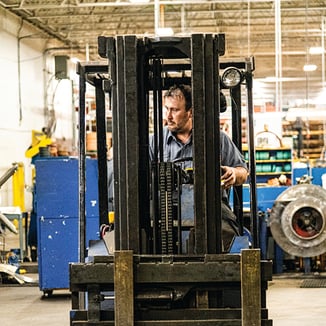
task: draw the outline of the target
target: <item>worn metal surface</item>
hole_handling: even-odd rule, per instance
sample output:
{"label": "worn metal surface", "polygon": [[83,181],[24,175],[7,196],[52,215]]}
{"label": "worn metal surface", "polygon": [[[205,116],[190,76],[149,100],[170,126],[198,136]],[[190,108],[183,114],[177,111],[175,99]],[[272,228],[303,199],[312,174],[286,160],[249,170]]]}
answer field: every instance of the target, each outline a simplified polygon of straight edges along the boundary
{"label": "worn metal surface", "polygon": [[134,282],[133,259],[133,252],[129,250],[130,251],[116,251],[114,257],[115,257],[114,272],[114,290],[115,323],[116,325],[133,326],[134,322]]}
{"label": "worn metal surface", "polygon": [[[268,282],[272,276],[272,262],[258,262],[254,259],[245,260],[241,268],[240,261],[240,255],[229,255],[214,255],[196,256],[191,258],[183,256],[133,256],[133,262],[135,317],[135,325],[153,325],[157,323],[165,325],[192,325],[220,325],[240,325],[241,311],[240,293],[241,277],[252,282],[246,283],[249,289],[248,295],[255,294],[254,300],[260,299],[262,325],[271,325],[266,308],[266,299],[264,294],[260,295],[257,291],[265,292]],[[101,293],[112,290],[116,281],[114,278],[115,262],[114,256],[97,256],[96,262],[85,264],[74,264],[70,265],[71,285],[71,290],[73,294],[79,291],[90,291],[88,295],[93,305],[88,308],[96,310],[91,312],[91,316],[100,316],[98,325],[111,325],[104,323],[115,317],[111,311],[102,309],[95,303],[99,300],[103,301],[104,297]],[[192,306],[190,298],[195,298],[197,290],[219,293],[219,300],[214,307],[200,307]],[[74,305],[72,313],[72,325],[80,325],[76,320],[84,318],[85,325],[92,325],[90,321],[85,322],[85,313],[77,309],[78,305]],[[124,278],[132,272],[132,267],[128,271],[120,275]],[[128,258],[129,263],[124,265],[123,270],[132,263]],[[129,298],[132,291],[127,290],[131,292],[123,298]],[[130,286],[131,279],[125,280]],[[261,279],[262,287],[257,286]],[[252,253],[257,256],[258,249]],[[251,306],[247,309],[253,309],[258,308]],[[121,290],[126,291],[128,286]],[[121,310],[129,308],[124,306]],[[119,284],[124,285],[125,281]],[[98,293],[94,292],[96,288]],[[96,284],[97,288],[92,285]]]}
{"label": "worn metal surface", "polygon": [[[147,255],[134,257],[135,265],[135,282],[145,284],[151,279],[151,283],[161,283],[170,282],[174,284],[183,283],[195,283],[200,282],[204,283],[225,282],[240,282],[240,271],[239,267],[240,259],[240,255],[234,254],[194,256],[189,257],[185,256],[173,256]],[[75,263],[70,266],[71,283],[81,285],[89,283],[109,284],[113,282],[113,272],[114,260],[113,256],[99,256],[94,258],[93,263]],[[270,262],[262,262],[262,278],[265,280],[271,280]]]}
{"label": "worn metal surface", "polygon": [[242,317],[242,326],[261,326],[261,273],[260,256],[261,254],[259,249],[255,249],[253,250],[242,250],[241,259],[241,295]]}

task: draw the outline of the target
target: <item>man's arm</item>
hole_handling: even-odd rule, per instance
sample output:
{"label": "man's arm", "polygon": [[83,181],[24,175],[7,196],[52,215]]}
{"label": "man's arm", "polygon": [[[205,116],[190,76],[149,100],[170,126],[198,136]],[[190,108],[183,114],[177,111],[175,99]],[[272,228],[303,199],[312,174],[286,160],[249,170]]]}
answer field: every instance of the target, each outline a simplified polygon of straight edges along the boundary
{"label": "man's arm", "polygon": [[229,188],[234,185],[241,185],[246,182],[248,175],[248,169],[247,164],[243,156],[230,138],[229,138],[222,130],[220,134],[221,138],[221,151],[222,149],[221,158],[221,178],[224,184],[224,187],[228,189]]}

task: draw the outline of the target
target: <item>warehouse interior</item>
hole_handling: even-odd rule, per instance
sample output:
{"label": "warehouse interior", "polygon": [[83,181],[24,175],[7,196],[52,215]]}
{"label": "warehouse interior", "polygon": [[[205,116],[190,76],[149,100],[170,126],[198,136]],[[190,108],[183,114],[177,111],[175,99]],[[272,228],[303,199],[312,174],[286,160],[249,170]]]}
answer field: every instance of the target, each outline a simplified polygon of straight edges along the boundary
{"label": "warehouse interior", "polygon": [[[0,306],[9,309],[19,301],[17,314],[0,316],[1,325],[44,325],[102,325],[257,325],[277,326],[323,324],[326,262],[326,120],[325,42],[326,6],[324,1],[237,0],[188,0],[36,1],[0,0],[0,39],[2,46],[0,62],[4,77],[0,81],[2,119],[0,120],[1,150],[0,173]],[[194,155],[192,172],[168,165],[156,173],[148,164],[148,133],[161,137],[163,90],[180,81],[193,87],[193,103],[204,106],[204,116],[194,112]],[[229,255],[222,251],[223,244],[210,228],[221,234],[220,196],[221,160],[211,151],[222,131],[231,137],[248,164],[248,179],[244,184],[232,187],[228,200],[240,224],[240,236],[235,238]],[[174,172],[182,186],[173,181],[172,197],[162,204],[162,192],[155,180]],[[188,206],[186,194],[189,188],[194,198],[195,216],[190,227],[181,221]],[[118,181],[114,184],[116,196],[110,194],[110,167]],[[190,230],[184,254],[183,232]],[[156,210],[165,217],[155,219]],[[171,234],[167,224],[171,213]],[[257,272],[250,279],[248,270]]]}

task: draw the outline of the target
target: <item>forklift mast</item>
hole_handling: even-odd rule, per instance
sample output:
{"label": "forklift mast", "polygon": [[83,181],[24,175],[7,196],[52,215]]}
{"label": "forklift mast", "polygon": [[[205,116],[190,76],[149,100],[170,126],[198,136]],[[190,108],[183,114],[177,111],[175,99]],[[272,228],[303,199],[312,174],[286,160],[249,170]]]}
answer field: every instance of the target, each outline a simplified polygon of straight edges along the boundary
{"label": "forklift mast", "polygon": [[[195,253],[221,253],[221,233],[220,204],[221,200],[220,181],[220,166],[219,153],[214,149],[219,148],[219,56],[224,54],[224,34],[220,35],[196,35],[186,38],[140,39],[134,36],[111,38],[99,38],[99,54],[108,58],[110,71],[113,129],[113,158],[115,185],[115,244],[117,250],[131,250],[138,254],[160,254],[165,246],[164,241],[159,244],[161,219],[157,213],[163,210],[158,208],[159,179],[165,169],[171,170],[170,164],[162,164],[162,144],[159,140],[162,134],[162,91],[177,83],[191,84],[194,110],[193,117],[193,147],[195,178],[194,186],[195,226]],[[148,149],[149,145],[150,97],[152,97],[155,146],[157,160],[151,170]],[[191,76],[174,78],[170,77],[173,71],[191,71]],[[154,212],[152,221],[150,214],[151,198],[153,199]],[[153,181],[151,196],[150,181],[151,177]],[[173,61],[182,62],[175,65]]]}

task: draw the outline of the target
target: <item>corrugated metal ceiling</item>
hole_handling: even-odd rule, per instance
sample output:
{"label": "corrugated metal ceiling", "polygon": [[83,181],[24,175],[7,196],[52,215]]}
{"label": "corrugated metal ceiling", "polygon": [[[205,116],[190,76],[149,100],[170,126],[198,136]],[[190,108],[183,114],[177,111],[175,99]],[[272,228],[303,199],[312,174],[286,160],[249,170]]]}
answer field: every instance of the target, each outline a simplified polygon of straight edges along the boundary
{"label": "corrugated metal ceiling", "polygon": [[[275,44],[275,16],[275,9],[280,5],[281,44],[282,60],[282,77],[290,78],[291,82],[283,82],[284,100],[287,102],[299,97],[315,96],[317,91],[321,90],[321,82],[326,71],[322,72],[324,55],[309,55],[308,51],[309,47],[323,45],[323,26],[325,22],[326,4],[324,0],[270,1],[254,0],[249,1],[221,0],[151,0],[147,3],[133,3],[127,0],[106,1],[70,0],[22,0],[0,0],[1,6],[46,32],[52,38],[56,38],[66,46],[72,49],[78,48],[80,53],[89,53],[89,60],[98,60],[97,49],[97,37],[101,35],[107,36],[128,34],[147,35],[154,35],[156,26],[173,28],[175,35],[182,35],[192,33],[225,33],[226,39],[226,48],[225,59],[241,58],[251,55],[255,57],[256,67],[255,78],[259,79],[275,75],[275,55],[277,48]],[[314,72],[307,75],[302,68],[306,62],[316,64],[319,68]],[[271,93],[275,86],[271,84]]]}

